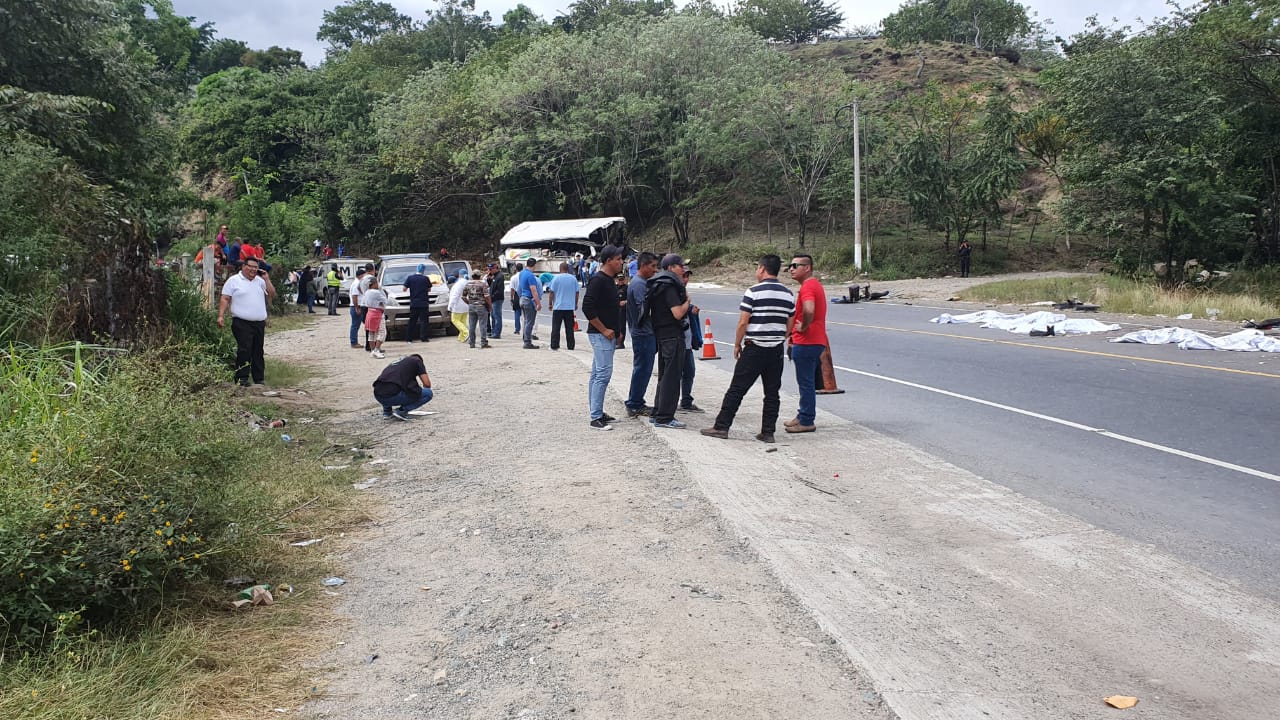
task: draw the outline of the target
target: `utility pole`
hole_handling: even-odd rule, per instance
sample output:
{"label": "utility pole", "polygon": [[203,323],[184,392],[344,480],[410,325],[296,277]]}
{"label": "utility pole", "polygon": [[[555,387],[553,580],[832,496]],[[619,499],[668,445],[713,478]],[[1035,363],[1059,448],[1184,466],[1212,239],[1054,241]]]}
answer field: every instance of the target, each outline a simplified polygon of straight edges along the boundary
{"label": "utility pole", "polygon": [[854,101],[838,109],[836,115],[846,109],[851,110],[853,117],[854,169],[854,216],[855,220],[853,254],[855,268],[861,273],[863,266],[862,222],[861,220],[860,155],[859,123],[858,100]]}

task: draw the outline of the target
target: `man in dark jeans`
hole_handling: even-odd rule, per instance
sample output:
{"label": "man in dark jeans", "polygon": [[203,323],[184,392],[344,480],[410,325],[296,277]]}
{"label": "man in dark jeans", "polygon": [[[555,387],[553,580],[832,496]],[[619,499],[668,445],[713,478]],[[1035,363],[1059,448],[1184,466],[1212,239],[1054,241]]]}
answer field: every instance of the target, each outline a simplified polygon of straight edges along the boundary
{"label": "man in dark jeans", "polygon": [[677,429],[687,426],[674,418],[681,390],[685,349],[683,321],[691,306],[682,277],[685,266],[684,260],[677,254],[668,254],[662,259],[660,272],[649,281],[645,304],[651,320],[657,344],[659,367],[659,379],[655,402],[650,421],[655,427]]}
{"label": "man in dark jeans", "polygon": [[488,281],[492,308],[490,324],[490,338],[500,340],[502,332],[502,310],[506,295],[505,282],[505,277],[496,263],[490,263],[488,267]]}
{"label": "man in dark jeans", "polygon": [[235,372],[236,381],[242,386],[249,386],[251,377],[254,384],[264,383],[264,340],[268,301],[275,296],[275,290],[267,272],[259,273],[259,261],[255,258],[247,258],[241,264],[240,272],[229,278],[223,286],[217,319],[217,323],[220,328],[225,326],[225,316],[229,310],[232,316],[232,332],[237,344]]}
{"label": "man in dark jeans", "polygon": [[409,419],[408,413],[429,402],[433,396],[431,380],[426,371],[422,357],[418,354],[411,354],[388,365],[373,383],[374,398],[382,406],[384,418],[406,421]]}
{"label": "man in dark jeans", "polygon": [[658,257],[648,252],[641,252],[637,259],[637,272],[627,287],[624,310],[632,341],[632,360],[633,364],[628,397],[625,403],[628,417],[648,416],[652,409],[645,401],[649,382],[652,374],[657,347],[651,324],[645,311],[644,302],[647,291],[647,282],[658,272]]}
{"label": "man in dark jeans", "polygon": [[409,322],[406,334],[407,342],[416,342],[420,337],[425,342],[429,341],[430,334],[429,321],[430,291],[432,284],[430,278],[425,275],[426,264],[418,264],[416,272],[405,279],[404,285],[409,292],[410,303]]}
{"label": "man in dark jeans", "polygon": [[755,437],[762,442],[773,443],[780,403],[779,393],[784,365],[785,342],[791,331],[794,320],[795,301],[792,292],[778,281],[782,260],[777,255],[765,255],[759,262],[756,272],[757,284],[746,291],[740,304],[740,316],[735,335],[734,352],[736,363],[732,379],[712,428],[701,430],[702,435],[725,439],[743,399],[758,378],[762,380],[764,394],[761,432]]}

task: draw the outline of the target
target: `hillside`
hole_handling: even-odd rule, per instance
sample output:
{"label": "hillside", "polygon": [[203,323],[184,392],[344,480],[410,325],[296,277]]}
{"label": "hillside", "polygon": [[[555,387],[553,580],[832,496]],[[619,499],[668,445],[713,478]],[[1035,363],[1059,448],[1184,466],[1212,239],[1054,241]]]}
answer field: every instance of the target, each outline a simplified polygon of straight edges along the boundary
{"label": "hillside", "polygon": [[837,40],[808,45],[791,46],[788,50],[795,58],[806,61],[830,61],[859,81],[878,83],[888,86],[917,85],[935,81],[947,86],[957,86],[978,83],[993,83],[1010,90],[1035,87],[1036,71],[970,46],[950,43],[927,44],[895,48],[882,39],[868,40]]}

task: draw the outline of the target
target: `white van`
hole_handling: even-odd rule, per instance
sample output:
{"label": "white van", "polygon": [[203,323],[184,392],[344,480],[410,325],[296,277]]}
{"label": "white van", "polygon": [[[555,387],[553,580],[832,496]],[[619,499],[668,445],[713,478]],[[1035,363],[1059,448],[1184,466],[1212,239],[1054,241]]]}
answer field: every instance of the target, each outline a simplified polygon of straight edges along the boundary
{"label": "white van", "polygon": [[341,257],[317,263],[317,276],[313,285],[316,291],[317,304],[323,304],[327,285],[327,274],[336,266],[343,276],[339,291],[339,305],[346,305],[350,304],[350,289],[358,269],[371,265],[377,265],[375,260],[366,258]]}
{"label": "white van", "polygon": [[499,244],[503,251],[498,262],[505,271],[519,263],[527,267],[533,262],[532,269],[538,272],[558,272],[561,262],[569,262],[576,254],[590,259],[606,244],[625,245],[623,234],[626,224],[625,218],[619,217],[564,220],[528,221],[515,226],[504,235]]}

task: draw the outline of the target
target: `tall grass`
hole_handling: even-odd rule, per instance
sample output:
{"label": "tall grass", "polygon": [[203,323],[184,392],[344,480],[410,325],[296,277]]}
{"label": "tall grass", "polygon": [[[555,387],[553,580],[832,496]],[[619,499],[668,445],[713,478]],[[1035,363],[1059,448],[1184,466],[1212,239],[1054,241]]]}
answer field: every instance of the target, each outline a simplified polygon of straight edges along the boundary
{"label": "tall grass", "polygon": [[1076,298],[1100,305],[1103,311],[1130,314],[1175,316],[1189,313],[1198,318],[1209,317],[1209,309],[1216,309],[1221,320],[1236,321],[1280,316],[1280,303],[1250,294],[1237,294],[1187,287],[1168,289],[1151,282],[1144,282],[1116,276],[1094,276],[1000,281],[975,286],[961,293],[963,299],[982,302],[1019,303]]}

